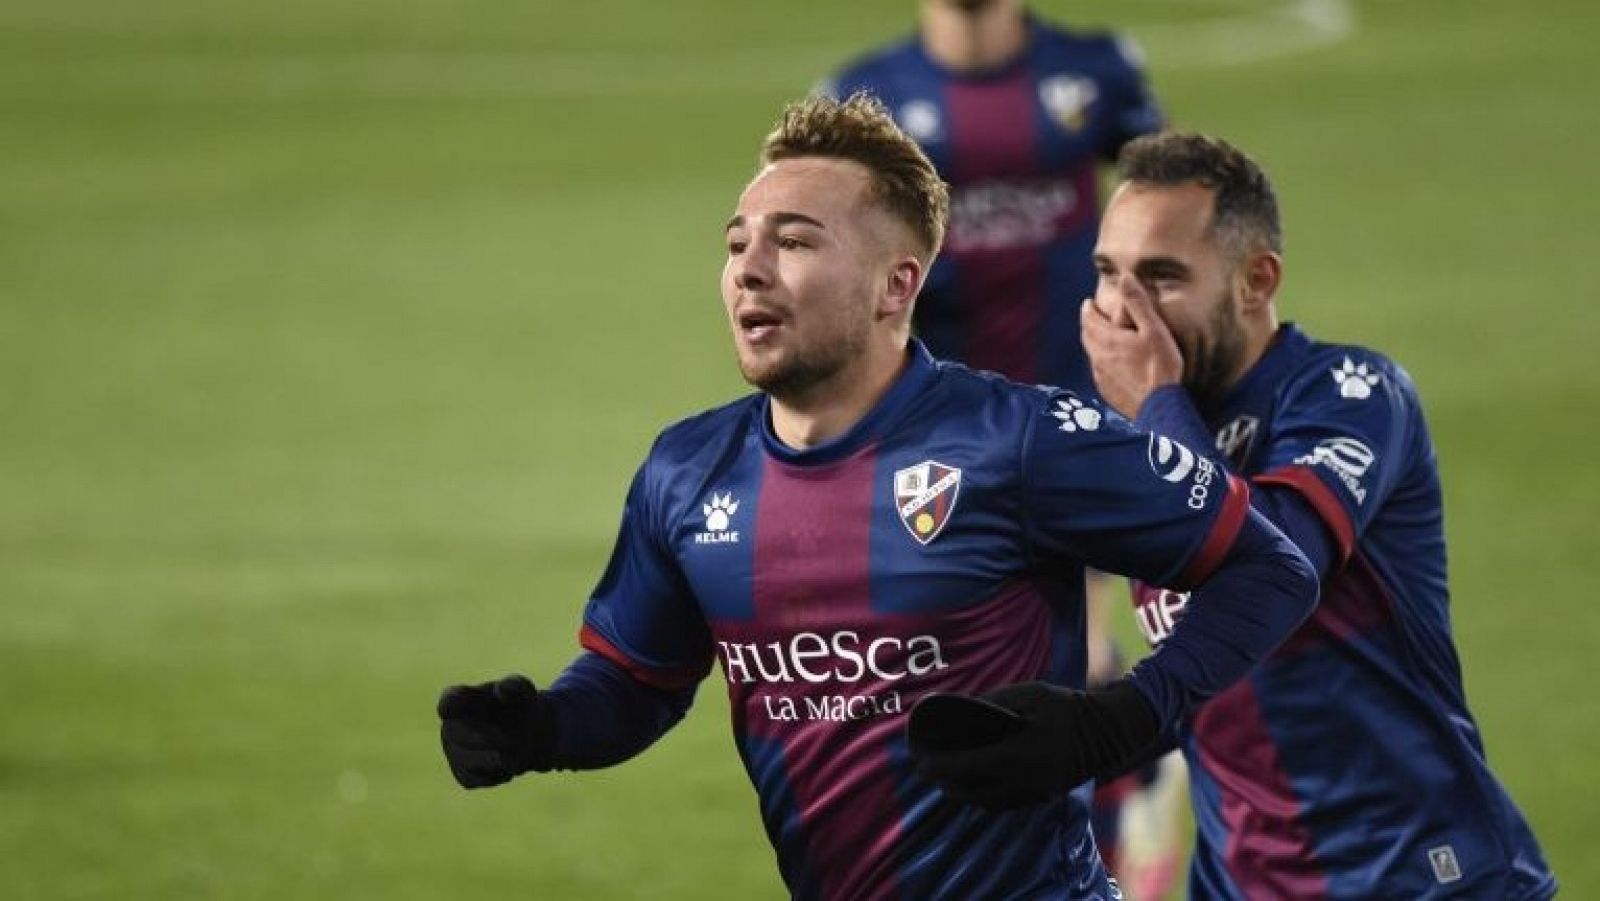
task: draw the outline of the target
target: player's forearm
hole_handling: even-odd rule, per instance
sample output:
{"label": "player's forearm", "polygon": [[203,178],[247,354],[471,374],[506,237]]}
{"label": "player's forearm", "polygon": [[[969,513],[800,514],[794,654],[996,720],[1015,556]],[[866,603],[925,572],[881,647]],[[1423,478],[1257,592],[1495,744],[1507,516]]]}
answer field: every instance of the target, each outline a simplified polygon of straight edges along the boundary
{"label": "player's forearm", "polygon": [[1214,454],[1214,442],[1209,430],[1185,389],[1180,384],[1161,386],[1149,394],[1139,408],[1135,422],[1139,428],[1172,438],[1196,451],[1210,456]]}
{"label": "player's forearm", "polygon": [[596,769],[617,764],[644,751],[682,718],[693,702],[694,686],[670,692],[644,684],[607,659],[590,651],[579,656],[542,696],[550,706],[553,738],[552,761],[554,768],[572,770]]}
{"label": "player's forearm", "polygon": [[1256,510],[1251,511],[1226,559],[1191,595],[1182,618],[1159,648],[1135,667],[1130,677],[1150,703],[1164,729],[1193,708],[1242,677],[1297,627],[1315,606],[1318,590],[1317,577],[1303,554]]}
{"label": "player's forearm", "polygon": [[[1283,532],[1307,557],[1319,579],[1326,575],[1339,560],[1338,548],[1327,525],[1298,492],[1289,487],[1277,485],[1252,485],[1251,505]],[[1200,453],[1215,457],[1214,442],[1209,430],[1185,389],[1178,385],[1167,385],[1150,394],[1139,410],[1136,424],[1141,428],[1175,439]],[[1228,461],[1217,459],[1218,463],[1226,467]]]}

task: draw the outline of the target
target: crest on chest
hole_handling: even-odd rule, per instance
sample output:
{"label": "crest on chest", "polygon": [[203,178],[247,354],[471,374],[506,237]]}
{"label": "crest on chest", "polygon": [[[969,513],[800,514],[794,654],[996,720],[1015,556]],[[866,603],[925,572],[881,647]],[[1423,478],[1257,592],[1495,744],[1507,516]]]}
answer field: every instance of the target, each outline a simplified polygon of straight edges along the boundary
{"label": "crest on chest", "polygon": [[937,537],[948,523],[958,498],[962,474],[960,469],[929,460],[899,470],[894,473],[894,497],[898,516],[914,540],[926,546]]}

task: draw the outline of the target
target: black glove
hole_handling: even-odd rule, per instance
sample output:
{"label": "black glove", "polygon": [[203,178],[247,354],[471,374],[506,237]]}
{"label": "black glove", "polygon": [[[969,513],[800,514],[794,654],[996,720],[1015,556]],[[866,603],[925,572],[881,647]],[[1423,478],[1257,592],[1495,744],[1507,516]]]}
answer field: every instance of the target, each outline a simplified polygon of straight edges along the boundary
{"label": "black glove", "polygon": [[1142,751],[1157,740],[1161,731],[1153,710],[1136,687],[1125,678],[1090,692],[1071,690],[1039,682],[1013,685],[982,695],[981,699],[1019,714],[1025,725],[993,741],[967,748],[919,740],[918,730],[911,729],[907,742],[919,776],[939,784],[949,799],[998,810],[1042,803],[1087,781],[1119,772],[1138,759]]}
{"label": "black glove", "polygon": [[542,702],[535,685],[524,676],[515,675],[488,684],[451,686],[442,692],[437,705],[443,750],[455,778],[462,787],[469,789],[499,785],[527,771],[549,771],[551,736],[548,706]]}

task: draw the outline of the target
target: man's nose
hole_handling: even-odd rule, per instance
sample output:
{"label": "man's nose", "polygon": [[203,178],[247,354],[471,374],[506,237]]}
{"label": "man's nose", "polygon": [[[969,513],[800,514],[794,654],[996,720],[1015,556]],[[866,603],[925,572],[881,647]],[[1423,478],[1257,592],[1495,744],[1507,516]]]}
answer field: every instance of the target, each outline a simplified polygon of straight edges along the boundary
{"label": "man's nose", "polygon": [[1139,278],[1130,273],[1119,276],[1115,293],[1119,314],[1124,300],[1129,297],[1148,296],[1147,285]]}
{"label": "man's nose", "polygon": [[1104,314],[1114,320],[1120,317],[1123,308],[1128,279],[1124,277],[1113,277],[1101,276],[1095,295],[1095,306]]}
{"label": "man's nose", "polygon": [[772,283],[772,263],[771,254],[754,241],[739,258],[734,280],[738,288],[748,291],[768,288]]}
{"label": "man's nose", "polygon": [[1127,273],[1117,277],[1111,291],[1104,292],[1107,296],[1101,299],[1101,305],[1107,315],[1115,322],[1124,323],[1128,322],[1127,303],[1129,298],[1140,297],[1150,300],[1149,286],[1144,281],[1133,274]]}

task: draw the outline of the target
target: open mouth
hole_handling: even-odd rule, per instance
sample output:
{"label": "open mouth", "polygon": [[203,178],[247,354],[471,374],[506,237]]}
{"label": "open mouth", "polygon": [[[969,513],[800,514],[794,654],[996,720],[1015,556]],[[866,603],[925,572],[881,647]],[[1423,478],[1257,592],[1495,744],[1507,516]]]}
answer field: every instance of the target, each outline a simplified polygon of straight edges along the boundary
{"label": "open mouth", "polygon": [[736,320],[741,334],[751,342],[760,341],[772,335],[783,323],[782,317],[775,313],[757,308],[751,308],[738,313]]}

